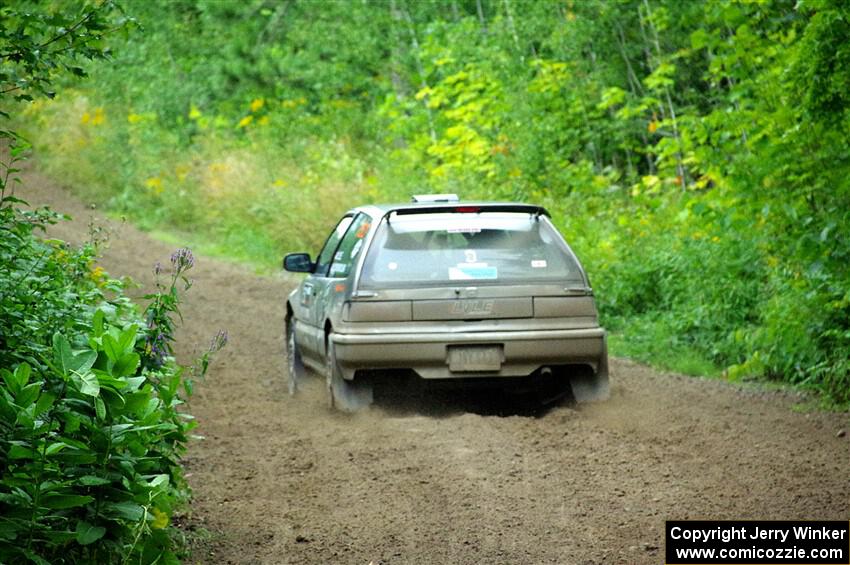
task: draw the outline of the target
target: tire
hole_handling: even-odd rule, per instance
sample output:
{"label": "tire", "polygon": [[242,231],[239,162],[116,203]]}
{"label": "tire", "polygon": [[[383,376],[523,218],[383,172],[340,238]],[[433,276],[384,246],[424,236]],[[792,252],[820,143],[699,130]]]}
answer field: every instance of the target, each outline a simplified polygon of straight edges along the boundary
{"label": "tire", "polygon": [[286,323],[287,353],[287,387],[290,395],[294,395],[306,377],[306,369],[303,363],[302,358],[295,339],[295,320],[289,318]]}
{"label": "tire", "polygon": [[328,404],[330,408],[351,413],[366,409],[373,401],[373,390],[371,384],[366,382],[349,381],[344,378],[341,370],[336,360],[335,347],[332,339],[328,336],[326,364],[326,383]]}
{"label": "tire", "polygon": [[539,381],[534,394],[534,399],[537,406],[543,408],[557,405],[572,394],[572,389],[568,375],[562,369],[555,372],[551,372],[540,376]]}

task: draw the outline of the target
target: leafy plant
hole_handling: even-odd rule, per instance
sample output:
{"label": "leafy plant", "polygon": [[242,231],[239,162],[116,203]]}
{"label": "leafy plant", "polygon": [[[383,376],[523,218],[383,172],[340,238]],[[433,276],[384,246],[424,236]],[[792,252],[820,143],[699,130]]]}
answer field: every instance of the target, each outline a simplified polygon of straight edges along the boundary
{"label": "leafy plant", "polygon": [[[4,229],[15,237],[0,256],[6,292],[0,305],[1,319],[11,321],[0,348],[0,460],[6,462],[0,474],[0,559],[4,562],[31,561],[38,563],[175,560],[168,519],[176,507],[185,502],[189,493],[179,462],[195,423],[183,407],[192,389],[185,372],[169,352],[180,304],[177,281],[191,265],[189,250],[176,252],[170,285],[159,286],[143,317],[122,292],[123,285],[91,265],[94,251],[90,244],[76,251],[58,241],[38,241],[31,229],[55,218],[51,213],[21,215],[8,207],[2,208]],[[211,355],[226,344],[226,334],[220,333],[197,365],[193,378],[204,377]],[[154,334],[164,348],[155,350],[148,339]],[[11,280],[29,283],[13,285]]]}
{"label": "leafy plant", "polygon": [[105,0],[98,3],[84,2],[67,6],[67,11],[34,9],[33,5],[27,2],[4,6],[0,12],[0,96],[9,94],[18,101],[31,101],[36,96],[55,97],[53,86],[58,72],[84,78],[87,74],[81,61],[107,58],[109,51],[102,43],[106,35],[118,29],[126,29],[133,24],[132,20],[120,15],[121,7],[112,0]]}
{"label": "leafy plant", "polygon": [[[80,247],[40,237],[47,227],[65,217],[48,209],[24,210],[25,202],[13,196],[18,166],[29,146],[18,133],[5,125],[0,130],[3,160],[0,164],[0,463],[0,563],[176,562],[168,517],[190,494],[179,463],[194,424],[184,405],[191,392],[190,381],[170,353],[179,302],[176,280],[191,266],[189,250],[179,250],[170,287],[159,286],[143,320],[137,306],[124,295],[124,283],[109,277],[96,263],[98,235]],[[8,101],[27,102],[39,96],[53,97],[53,83],[64,74],[86,76],[80,61],[106,58],[108,51],[103,41],[108,33],[131,25],[113,1],[53,5],[46,7],[27,2],[0,7],[0,114],[8,120]],[[226,343],[226,334],[220,334],[193,369],[193,378],[203,377],[212,355]],[[154,351],[143,328],[154,334],[166,349]]]}

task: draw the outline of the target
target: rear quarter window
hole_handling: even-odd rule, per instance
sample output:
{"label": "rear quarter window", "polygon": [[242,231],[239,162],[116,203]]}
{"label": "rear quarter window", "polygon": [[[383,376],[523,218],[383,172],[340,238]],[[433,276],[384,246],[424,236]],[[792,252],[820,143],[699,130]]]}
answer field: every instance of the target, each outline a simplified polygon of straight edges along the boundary
{"label": "rear quarter window", "polygon": [[357,258],[362,250],[366,236],[371,228],[371,218],[365,214],[360,214],[355,219],[339,244],[333,256],[333,260],[330,267],[328,276],[334,278],[343,278],[348,276],[351,271]]}
{"label": "rear quarter window", "polygon": [[317,265],[314,273],[319,276],[327,276],[329,268],[335,252],[353,220],[353,216],[348,215],[343,217],[328,237],[317,259]]}

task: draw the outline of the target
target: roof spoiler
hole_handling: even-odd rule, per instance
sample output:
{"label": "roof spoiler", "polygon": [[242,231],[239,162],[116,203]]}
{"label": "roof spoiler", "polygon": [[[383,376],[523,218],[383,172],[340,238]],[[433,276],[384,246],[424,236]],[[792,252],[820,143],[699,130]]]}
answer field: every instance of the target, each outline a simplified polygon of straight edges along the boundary
{"label": "roof spoiler", "polygon": [[492,212],[505,212],[526,213],[541,217],[541,215],[550,216],[547,210],[540,206],[525,204],[495,203],[464,203],[460,204],[444,204],[433,206],[419,206],[403,207],[387,212],[386,217],[394,213],[397,215],[406,215],[436,213],[469,213]]}
{"label": "roof spoiler", "polygon": [[437,213],[466,213],[499,212],[527,213],[534,216],[537,221],[542,216],[550,217],[549,211],[540,206],[524,204],[498,203],[444,203],[428,206],[414,205],[397,208],[386,212],[383,217],[389,224],[390,218],[393,214],[400,216],[407,215]]}

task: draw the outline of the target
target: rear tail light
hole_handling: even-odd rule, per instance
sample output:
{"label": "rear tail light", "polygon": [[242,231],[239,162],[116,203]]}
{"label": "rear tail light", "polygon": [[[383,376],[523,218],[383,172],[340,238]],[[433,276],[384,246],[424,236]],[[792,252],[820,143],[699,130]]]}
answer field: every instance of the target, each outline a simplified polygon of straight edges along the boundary
{"label": "rear tail light", "polygon": [[589,317],[596,318],[597,313],[593,298],[590,296],[571,296],[567,297],[535,297],[533,302],[534,304],[534,315],[538,318],[567,317]]}
{"label": "rear tail light", "polygon": [[343,315],[344,322],[391,322],[412,321],[412,305],[411,301],[354,301],[346,304]]}

